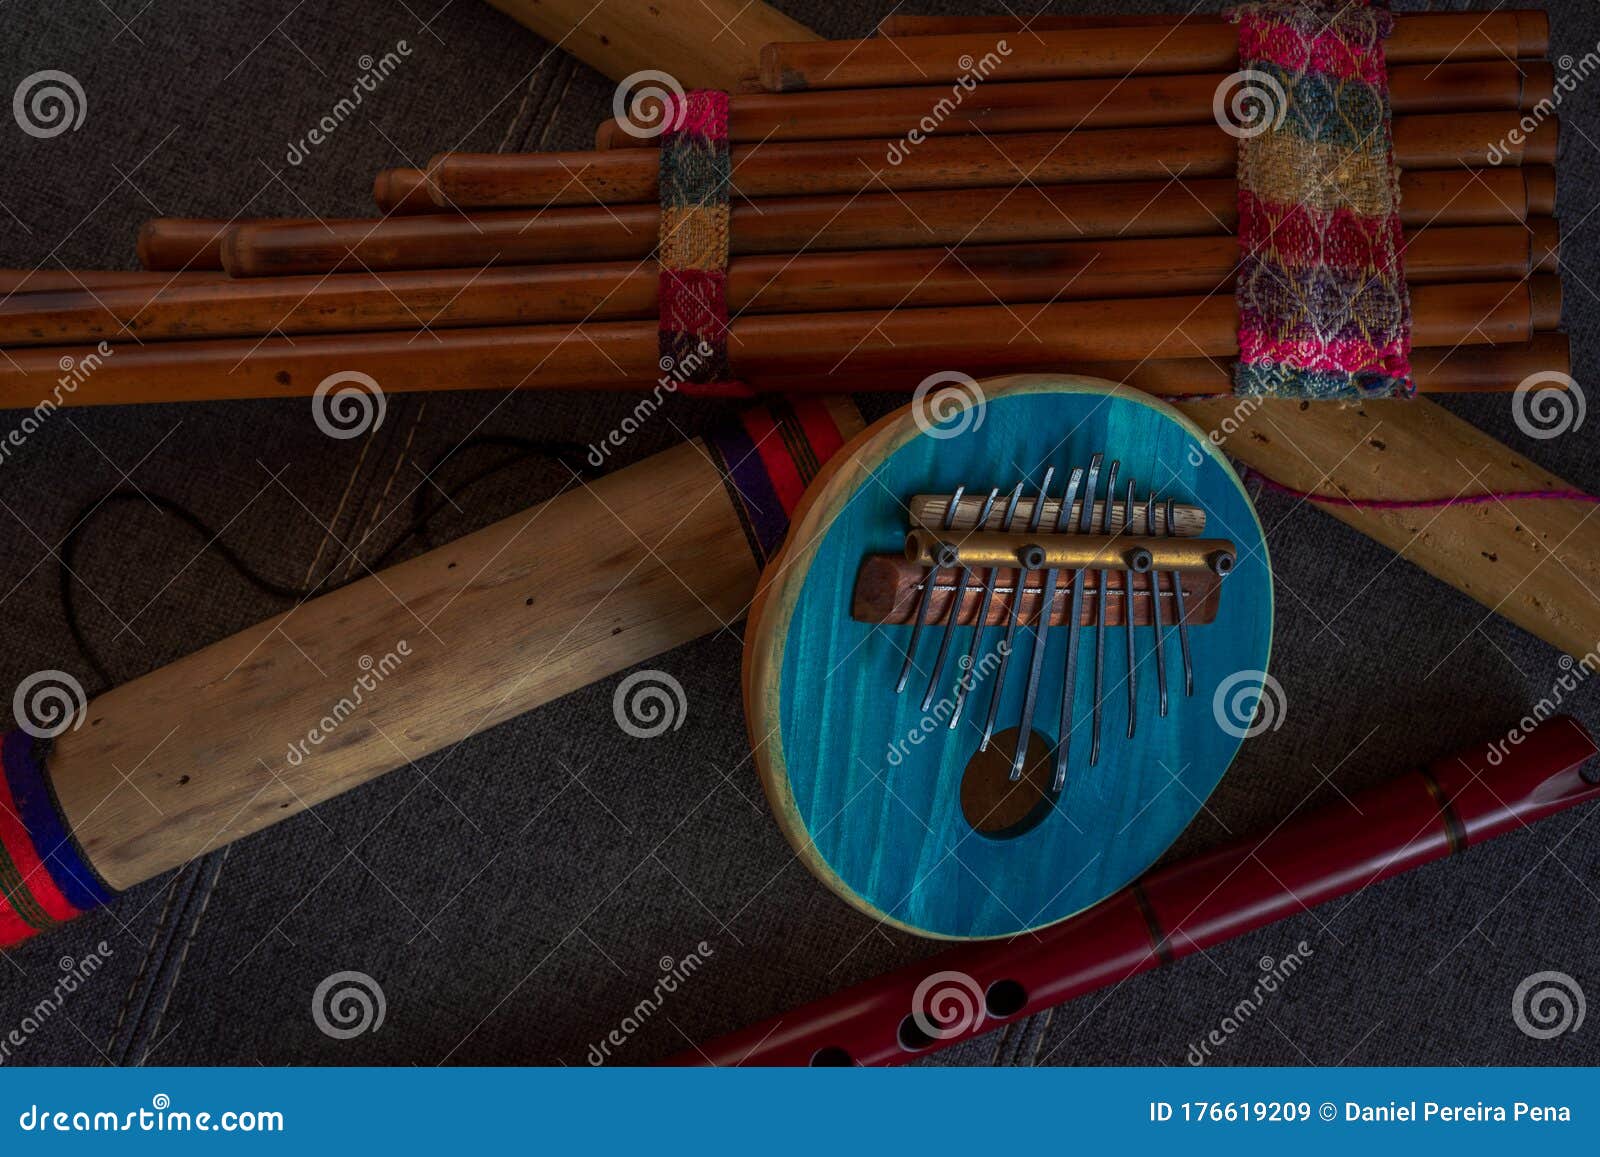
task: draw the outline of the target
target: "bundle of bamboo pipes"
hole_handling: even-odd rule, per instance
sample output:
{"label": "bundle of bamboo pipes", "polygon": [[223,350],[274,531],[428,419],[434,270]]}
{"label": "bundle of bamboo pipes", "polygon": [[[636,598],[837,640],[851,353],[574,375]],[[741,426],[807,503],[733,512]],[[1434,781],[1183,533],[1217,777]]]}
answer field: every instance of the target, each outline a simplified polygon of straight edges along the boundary
{"label": "bundle of bamboo pipes", "polygon": [[[1083,369],[1173,396],[1225,393],[1236,342],[1236,138],[1216,122],[1216,91],[1237,64],[1236,31],[1213,18],[1044,18],[995,58],[994,41],[1016,22],[899,19],[874,41],[772,43],[761,52],[760,89],[731,97],[732,183],[729,350],[735,375],[753,388],[908,389],[931,370]],[[387,170],[373,182],[381,219],[241,221],[155,219],[138,238],[144,273],[0,272],[0,406],[34,406],[58,379],[61,365],[111,343],[92,376],[61,405],[310,394],[329,375],[357,368],[391,391],[467,388],[644,388],[660,377],[656,328],[657,156],[615,122],[601,126],[594,152],[435,157],[427,171]],[[1554,210],[1556,121],[1523,134],[1518,123],[1553,93],[1542,13],[1402,15],[1388,46],[1418,385],[1425,392],[1508,389],[1533,372],[1566,370]],[[997,62],[977,100],[950,102],[951,83],[986,53]],[[917,145],[890,152],[937,107],[942,119]]]}

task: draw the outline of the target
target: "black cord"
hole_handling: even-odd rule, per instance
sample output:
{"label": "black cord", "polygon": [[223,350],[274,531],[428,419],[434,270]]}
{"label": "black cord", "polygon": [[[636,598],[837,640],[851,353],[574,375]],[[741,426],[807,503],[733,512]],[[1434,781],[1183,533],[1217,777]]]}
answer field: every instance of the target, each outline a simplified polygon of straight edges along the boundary
{"label": "black cord", "polygon": [[[336,561],[320,579],[306,587],[287,585],[265,576],[225,543],[205,521],[175,501],[131,487],[122,487],[80,511],[58,552],[60,596],[65,620],[71,636],[105,690],[116,682],[82,627],[74,586],[75,561],[87,530],[112,506],[130,502],[145,503],[179,519],[203,538],[206,551],[213,552],[256,589],[275,598],[299,602],[317,593],[331,578],[343,560]],[[518,438],[513,436],[483,435],[468,440],[435,458],[426,473],[430,478],[450,459],[484,447],[499,447],[513,452],[443,491],[425,485],[417,488],[413,519],[409,526],[366,566],[373,571],[383,567],[414,538],[421,538],[423,549],[432,547],[430,532],[433,518],[469,488],[522,462],[538,459],[558,461],[582,479],[598,474],[588,461],[586,448],[570,442]]]}

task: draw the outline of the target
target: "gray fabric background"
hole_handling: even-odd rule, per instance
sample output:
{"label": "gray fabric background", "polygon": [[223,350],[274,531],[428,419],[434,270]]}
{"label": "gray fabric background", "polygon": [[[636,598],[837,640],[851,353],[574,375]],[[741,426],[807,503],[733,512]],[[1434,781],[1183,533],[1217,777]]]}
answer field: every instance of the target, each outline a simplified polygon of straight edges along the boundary
{"label": "gray fabric background", "polygon": [[[616,1056],[643,1063],[936,950],[855,914],[796,865],[768,814],[749,762],[737,686],[741,639],[724,632],[656,660],[684,684],[690,707],[684,728],[649,744],[627,739],[612,722],[612,679],[474,738],[452,755],[404,770],[199,862],[0,960],[0,1037],[54,986],[60,963],[108,942],[110,963],[9,1062],[43,1064],[576,1064],[654,984],[658,959],[711,943],[711,961]],[[12,0],[0,7],[0,95],[40,68],[68,70],[89,94],[83,130],[39,142],[0,122],[0,264],[132,267],[135,229],[148,215],[364,215],[373,171],[451,146],[476,150],[586,147],[613,86],[476,0],[257,0]],[[1251,989],[1260,957],[1279,958],[1303,938],[1316,950],[1305,969],[1217,1053],[1224,1064],[1592,1063],[1600,1059],[1600,1026],[1537,1042],[1513,1025],[1511,993],[1527,974],[1556,968],[1600,997],[1600,834],[1592,811],[1565,816],[945,1053],[930,1063],[1174,1064]],[[65,629],[51,552],[77,510],[129,478],[229,528],[226,541],[280,581],[296,584],[334,562],[359,574],[342,547],[372,533],[364,557],[386,546],[425,464],[472,432],[594,439],[612,427],[630,403],[600,396],[447,394],[391,397],[387,421],[371,439],[337,443],[319,434],[303,401],[78,410],[52,421],[0,468],[0,688],[54,666],[94,681]],[[1260,503],[1279,574],[1276,672],[1291,705],[1284,728],[1251,742],[1177,852],[1203,848],[1507,727],[1561,675],[1556,653],[1324,515],[1270,495]],[[120,681],[150,670],[282,609],[238,579],[172,519],[132,504],[97,522],[83,553],[86,617]],[[1596,94],[1586,88],[1566,106],[1562,193],[1568,311],[1580,382],[1596,381]],[[1452,408],[1580,485],[1600,490],[1592,427],[1543,443],[1519,435],[1504,396],[1452,401]],[[337,1042],[313,1025],[310,994],[325,976],[350,968],[377,978],[388,1002],[381,1031]],[[358,59],[406,38],[416,51],[353,119],[295,169],[281,158],[359,73]],[[479,487],[437,526],[449,538],[527,506],[558,484],[557,469],[530,464]],[[725,407],[680,398],[619,452],[619,465],[705,428]],[[866,35],[890,4],[781,0],[780,6],[829,35]],[[1585,0],[1551,3],[1557,54],[1581,55],[1600,41],[1600,9]],[[1124,0],[1058,10],[1177,10],[1185,5]],[[907,10],[1000,13],[1004,4],[951,2]],[[1570,706],[1595,727],[1600,713],[1587,686]]]}

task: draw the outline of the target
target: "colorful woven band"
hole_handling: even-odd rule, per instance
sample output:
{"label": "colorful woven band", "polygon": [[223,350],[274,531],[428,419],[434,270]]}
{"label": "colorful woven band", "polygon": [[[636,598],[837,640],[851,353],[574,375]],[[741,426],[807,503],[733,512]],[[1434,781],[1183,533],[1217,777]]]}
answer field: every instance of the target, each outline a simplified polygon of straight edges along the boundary
{"label": "colorful woven band", "polygon": [[860,429],[860,420],[848,403],[812,396],[800,396],[786,399],[779,398],[745,412],[738,421],[709,436],[707,440],[722,470],[724,481],[758,563],[764,566],[782,543],[792,515],[807,485],[815,478],[821,466]]}
{"label": "colorful woven band", "polygon": [[44,744],[21,730],[6,735],[0,745],[0,881],[0,948],[9,947],[105,902],[114,894],[87,865],[67,829],[51,791],[44,766]]}
{"label": "colorful woven band", "polygon": [[1239,27],[1240,89],[1235,104],[1255,99],[1264,119],[1241,128],[1238,171],[1241,257],[1237,287],[1240,358],[1234,375],[1237,394],[1313,398],[1367,398],[1414,394],[1410,361],[1411,312],[1405,279],[1383,41],[1393,28],[1393,17],[1380,0],[1262,0],[1237,6],[1228,15]]}
{"label": "colorful woven band", "polygon": [[[660,211],[658,308],[661,369],[680,382],[700,386],[729,383],[731,376],[728,359],[728,314],[726,292],[729,240],[731,167],[728,140],[728,94],[717,90],[693,90],[681,98],[669,98],[659,156],[659,191]],[[745,392],[736,384],[731,392]]]}

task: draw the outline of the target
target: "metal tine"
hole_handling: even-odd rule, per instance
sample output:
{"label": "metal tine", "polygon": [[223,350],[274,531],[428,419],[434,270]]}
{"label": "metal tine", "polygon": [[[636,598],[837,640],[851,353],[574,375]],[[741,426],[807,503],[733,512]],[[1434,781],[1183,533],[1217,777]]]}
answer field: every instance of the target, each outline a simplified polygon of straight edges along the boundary
{"label": "metal tine", "polygon": [[[967,566],[962,565],[959,571],[949,617],[933,666],[926,693],[920,709],[926,713],[933,701],[942,668],[947,657],[951,642],[956,630],[957,620],[971,572]],[[992,488],[983,505],[976,524],[977,530],[984,528],[1000,492],[998,488]]]}
{"label": "metal tine", "polygon": [[[1055,771],[1052,791],[1058,795],[1063,789],[1065,784],[1072,731],[1077,659],[1077,633],[1085,582],[1084,570],[1073,571],[1071,598],[1066,616],[1067,630],[1067,650]],[[1077,524],[1077,533],[1088,533],[1092,528],[1092,517],[1097,485],[1104,454],[1097,453],[1092,455],[1081,502],[1082,508]],[[1067,515],[1070,530],[1070,511],[1064,508],[1063,513]]]}
{"label": "metal tine", "polygon": [[[1095,663],[1090,762],[1091,767],[1098,763],[1103,710],[1102,699],[1104,660],[1104,644],[1107,591],[1106,572],[1101,571],[1099,578],[1099,596],[1097,600]],[[1107,494],[1102,521],[1102,534],[1109,534],[1116,490],[1117,475],[1120,464],[1118,460],[1112,460],[1107,475]]]}
{"label": "metal tine", "polygon": [[[1152,619],[1156,675],[1158,682],[1159,713],[1162,718],[1168,716],[1168,702],[1162,633],[1163,629],[1160,606],[1159,573],[1153,569],[1148,572],[1149,589],[1152,602]],[[1155,516],[1156,496],[1152,489],[1145,507],[1145,534],[1153,538],[1156,534],[1156,520]]]}
{"label": "metal tine", "polygon": [[[934,579],[939,567],[935,566],[929,570],[924,586],[923,596],[919,606],[912,633],[906,649],[905,658],[895,689],[897,694],[903,693],[908,682],[918,641],[926,622],[934,591]],[[951,498],[943,522],[943,527],[947,532],[951,527],[965,490],[965,486],[958,486]]]}
{"label": "metal tine", "polygon": [[[1008,624],[1004,638],[1004,646],[996,676],[979,751],[986,751],[992,738],[1010,658],[1019,622],[1027,572],[1019,566]],[[1030,534],[1037,532],[1042,518],[1043,507],[1054,472],[1054,467],[1046,469],[1029,521],[1028,530]],[[1027,737],[1019,735],[1019,743],[1025,746]]]}
{"label": "metal tine", "polygon": [[[1169,572],[1169,579],[1173,588],[1175,611],[1180,642],[1186,696],[1193,697],[1194,683],[1189,640],[1187,632],[1187,615],[1179,572]],[[1165,503],[1166,526],[1165,536],[1175,536],[1175,519],[1174,500],[1170,498]]]}
{"label": "metal tine", "polygon": [[[1137,668],[1134,624],[1133,571],[1128,569],[1124,571],[1124,591],[1126,647],[1128,664],[1128,721],[1127,738],[1134,739],[1136,730],[1137,698]],[[1126,485],[1126,496],[1123,509],[1122,532],[1130,536],[1134,533],[1135,491],[1135,481],[1129,478]]]}
{"label": "metal tine", "polygon": [[[1046,655],[1051,615],[1057,587],[1059,570],[1052,566],[1046,570],[1042,586],[1040,607],[1036,621],[1035,638],[1019,725],[1019,738],[1010,773],[1010,781],[1015,782],[1022,777],[1036,703],[1043,662]],[[1056,523],[1056,530],[1060,531],[1070,523],[1070,513],[1083,479],[1083,468],[1074,468],[1070,474]],[[1069,632],[1068,645],[1070,649],[1072,639]]]}
{"label": "metal tine", "polygon": [[[948,726],[951,731],[955,729],[962,713],[966,696],[974,684],[977,656],[985,629],[986,618],[994,593],[1000,568],[989,568],[974,625],[974,632],[967,654],[965,672],[969,680],[963,681],[958,675],[955,705]],[[1018,504],[1022,495],[1024,483],[1020,481],[1011,493],[1002,521],[1002,530],[1007,532],[1011,529]]]}

